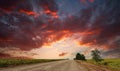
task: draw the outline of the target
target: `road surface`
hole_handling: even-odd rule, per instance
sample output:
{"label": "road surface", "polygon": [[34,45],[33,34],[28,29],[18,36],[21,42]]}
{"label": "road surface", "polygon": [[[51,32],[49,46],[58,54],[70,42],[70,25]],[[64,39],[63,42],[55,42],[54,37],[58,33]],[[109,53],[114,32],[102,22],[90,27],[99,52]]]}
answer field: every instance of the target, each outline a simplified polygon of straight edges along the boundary
{"label": "road surface", "polygon": [[68,60],[64,60],[62,61],[57,61],[45,63],[41,63],[29,65],[18,66],[10,68],[1,68],[0,71],[111,71],[105,68],[101,67],[88,63],[81,61]]}

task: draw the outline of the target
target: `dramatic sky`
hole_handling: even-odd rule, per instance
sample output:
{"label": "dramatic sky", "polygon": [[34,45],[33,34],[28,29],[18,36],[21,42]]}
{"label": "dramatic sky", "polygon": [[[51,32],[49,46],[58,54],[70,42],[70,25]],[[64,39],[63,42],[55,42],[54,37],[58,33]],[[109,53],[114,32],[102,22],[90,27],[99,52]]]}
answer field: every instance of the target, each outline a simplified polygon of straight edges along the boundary
{"label": "dramatic sky", "polygon": [[90,55],[91,50],[97,49],[101,51],[101,56],[105,58],[120,58],[120,0],[0,0],[0,57],[23,57],[47,59],[64,58],[74,58],[77,52],[78,53],[85,54],[86,57],[89,58],[91,57],[91,53]]}

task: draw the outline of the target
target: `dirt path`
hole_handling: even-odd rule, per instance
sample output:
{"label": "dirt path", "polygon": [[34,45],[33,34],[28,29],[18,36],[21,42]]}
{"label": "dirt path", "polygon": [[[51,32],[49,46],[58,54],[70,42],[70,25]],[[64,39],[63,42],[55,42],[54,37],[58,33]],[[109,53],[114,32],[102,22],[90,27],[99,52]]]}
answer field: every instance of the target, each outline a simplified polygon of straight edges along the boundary
{"label": "dirt path", "polygon": [[44,63],[29,65],[19,66],[10,68],[6,68],[0,69],[0,71],[110,71],[104,68],[98,67],[94,65],[91,65],[88,63],[80,61],[68,60],[62,60],[64,61],[59,61]]}

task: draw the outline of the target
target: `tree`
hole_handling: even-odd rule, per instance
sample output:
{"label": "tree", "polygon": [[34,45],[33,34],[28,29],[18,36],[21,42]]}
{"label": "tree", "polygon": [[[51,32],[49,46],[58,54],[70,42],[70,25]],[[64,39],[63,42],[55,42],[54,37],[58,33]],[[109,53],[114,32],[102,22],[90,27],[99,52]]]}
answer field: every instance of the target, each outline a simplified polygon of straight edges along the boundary
{"label": "tree", "polygon": [[77,53],[76,55],[76,59],[79,60],[81,59],[81,57],[80,53]]}
{"label": "tree", "polygon": [[79,60],[84,60],[85,61],[86,60],[84,55],[79,53],[77,53],[76,56],[76,58],[74,59]]}
{"label": "tree", "polygon": [[82,53],[81,56],[81,60],[86,60],[84,55]]}
{"label": "tree", "polygon": [[100,55],[101,54],[99,50],[97,49],[94,50],[90,52],[92,52],[92,59],[96,61],[97,62],[103,61],[102,60],[102,59]]}

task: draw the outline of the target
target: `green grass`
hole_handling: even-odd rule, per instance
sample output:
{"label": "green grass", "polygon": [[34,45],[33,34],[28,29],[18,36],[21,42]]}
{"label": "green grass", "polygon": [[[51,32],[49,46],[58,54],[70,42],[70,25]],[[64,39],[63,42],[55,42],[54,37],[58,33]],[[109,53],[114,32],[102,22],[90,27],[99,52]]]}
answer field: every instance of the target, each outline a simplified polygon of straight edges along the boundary
{"label": "green grass", "polygon": [[105,66],[109,68],[114,71],[120,71],[120,59],[104,59],[104,60],[98,63],[96,63],[96,62],[92,60],[88,60],[88,62],[100,65]]}
{"label": "green grass", "polygon": [[60,59],[56,60],[54,60],[50,59],[52,60],[48,59],[0,59],[0,67],[4,67],[15,66],[19,65],[28,64],[40,63],[45,62],[58,61]]}

